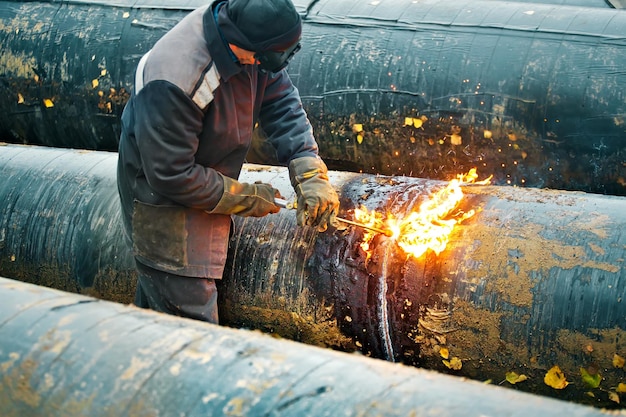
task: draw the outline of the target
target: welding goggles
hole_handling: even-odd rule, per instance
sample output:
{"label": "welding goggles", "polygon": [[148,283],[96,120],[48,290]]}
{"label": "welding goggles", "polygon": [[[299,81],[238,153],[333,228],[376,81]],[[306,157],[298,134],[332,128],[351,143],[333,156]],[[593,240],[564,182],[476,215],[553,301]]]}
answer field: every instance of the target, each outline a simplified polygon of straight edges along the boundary
{"label": "welding goggles", "polygon": [[256,53],[255,56],[259,63],[259,67],[262,71],[276,73],[285,68],[293,57],[301,48],[299,40],[283,51],[272,51],[270,50]]}

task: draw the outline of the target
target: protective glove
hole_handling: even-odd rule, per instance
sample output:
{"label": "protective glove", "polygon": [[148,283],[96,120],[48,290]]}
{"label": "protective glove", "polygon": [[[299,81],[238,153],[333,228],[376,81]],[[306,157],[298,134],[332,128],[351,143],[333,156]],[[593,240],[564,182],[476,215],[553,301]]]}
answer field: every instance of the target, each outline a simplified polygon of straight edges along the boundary
{"label": "protective glove", "polygon": [[245,217],[262,217],[270,213],[276,213],[280,211],[280,208],[274,204],[274,199],[281,197],[279,191],[268,184],[258,182],[253,184],[243,183],[229,177],[225,176],[220,173],[224,183],[224,191],[219,201],[214,209],[207,212],[214,214],[233,214]]}
{"label": "protective glove", "polygon": [[289,171],[291,183],[297,195],[297,212],[296,216],[298,225],[302,226],[307,225],[317,227],[318,231],[322,232],[326,230],[329,224],[337,228],[337,222],[335,218],[339,209],[339,199],[337,194],[329,182],[327,174],[327,167],[321,159],[314,157],[301,157],[291,161],[289,165]]}

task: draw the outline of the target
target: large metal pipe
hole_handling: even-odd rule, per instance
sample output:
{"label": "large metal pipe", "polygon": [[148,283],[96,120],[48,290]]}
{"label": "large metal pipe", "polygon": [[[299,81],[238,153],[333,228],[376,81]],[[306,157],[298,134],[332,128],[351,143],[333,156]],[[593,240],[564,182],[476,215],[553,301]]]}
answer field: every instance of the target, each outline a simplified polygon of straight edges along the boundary
{"label": "large metal pipe", "polygon": [[181,415],[189,417],[217,415],[234,416],[386,416],[435,415],[440,417],[531,416],[565,413],[571,417],[602,416],[607,414],[593,408],[530,395],[436,373],[274,339],[266,335],[205,324],[196,321],[175,319],[161,314],[0,278],[0,368],[0,414],[4,417],[42,416],[51,417],[99,417],[120,416],[139,417]]}
{"label": "large metal pipe", "polygon": [[[626,14],[621,10],[481,0],[385,0],[365,4],[360,0],[297,1],[304,20],[303,49],[289,66],[289,72],[300,91],[320,145],[321,153],[332,169],[442,179],[476,165],[494,174],[496,183],[626,195],[626,135],[626,59],[623,29],[626,25]],[[119,116],[133,86],[133,72],[139,58],[163,34],[203,0],[172,4],[149,0],[107,2],[71,0],[59,2],[0,1],[0,42],[3,46],[0,74],[0,140],[89,149],[116,150],[119,133]],[[262,141],[257,141],[249,161],[268,163]]]}
{"label": "large metal pipe", "polygon": [[[437,256],[431,252],[417,259],[407,256],[392,240],[380,234],[372,243],[372,257],[368,262],[361,246],[363,231],[356,228],[319,234],[314,230],[296,227],[294,213],[287,211],[261,219],[236,219],[226,271],[220,290],[221,321],[228,326],[255,328],[301,342],[350,351],[358,350],[366,355],[499,383],[510,370],[530,377],[515,388],[569,400],[600,405],[614,404],[608,398],[622,380],[623,369],[613,366],[614,354],[626,358],[626,320],[624,260],[626,256],[626,200],[622,197],[544,190],[481,186],[466,188],[462,208],[480,210],[476,215],[456,227],[446,250]],[[115,182],[116,153],[7,145],[0,152],[0,225],[0,275],[122,302],[130,302],[134,282],[133,263],[122,234]],[[330,172],[331,181],[340,194],[343,217],[351,218],[355,206],[391,211],[400,219],[444,183],[416,178]],[[285,168],[246,165],[241,180],[272,182],[289,199],[294,197]],[[558,364],[572,384],[562,391],[547,387],[542,377],[551,366]],[[599,369],[603,379],[599,388],[585,388],[580,378],[580,368]],[[443,357],[445,349],[463,368],[450,370]]]}
{"label": "large metal pipe", "polygon": [[552,4],[566,6],[593,7],[623,9],[625,6],[622,0],[507,0],[510,1],[516,1],[528,3],[533,3]]}

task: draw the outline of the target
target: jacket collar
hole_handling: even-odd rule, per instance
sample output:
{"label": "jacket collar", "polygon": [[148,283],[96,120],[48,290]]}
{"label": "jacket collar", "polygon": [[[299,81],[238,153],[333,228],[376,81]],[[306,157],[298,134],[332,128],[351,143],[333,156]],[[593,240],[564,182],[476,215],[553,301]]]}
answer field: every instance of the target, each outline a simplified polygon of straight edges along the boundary
{"label": "jacket collar", "polygon": [[238,63],[232,60],[231,53],[221,35],[214,17],[214,10],[222,1],[218,0],[209,7],[204,14],[203,19],[204,32],[209,52],[214,62],[221,77],[226,81],[236,74],[242,71],[242,66]]}

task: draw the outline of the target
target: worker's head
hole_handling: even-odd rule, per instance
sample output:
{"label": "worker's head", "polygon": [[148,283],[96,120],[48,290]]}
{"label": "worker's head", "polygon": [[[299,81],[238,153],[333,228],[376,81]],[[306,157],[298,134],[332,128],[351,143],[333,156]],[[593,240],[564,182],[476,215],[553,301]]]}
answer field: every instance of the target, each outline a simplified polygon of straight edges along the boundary
{"label": "worker's head", "polygon": [[291,0],[229,0],[219,12],[219,22],[220,28],[228,42],[246,50],[254,52],[254,56],[259,63],[260,68],[266,71],[277,72],[285,68],[289,61],[300,48],[300,41],[302,28],[301,19]]}

